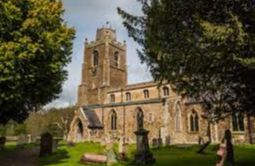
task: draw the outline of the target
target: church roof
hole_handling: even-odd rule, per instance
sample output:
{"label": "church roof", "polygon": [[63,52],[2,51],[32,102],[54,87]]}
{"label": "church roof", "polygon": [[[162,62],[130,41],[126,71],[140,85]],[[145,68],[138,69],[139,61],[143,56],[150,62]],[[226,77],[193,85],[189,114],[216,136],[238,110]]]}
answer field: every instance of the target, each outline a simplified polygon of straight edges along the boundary
{"label": "church roof", "polygon": [[88,128],[93,129],[102,129],[103,127],[103,126],[100,121],[97,115],[94,110],[93,110],[91,106],[86,106],[88,107],[83,107],[83,111],[89,123],[88,126]]}

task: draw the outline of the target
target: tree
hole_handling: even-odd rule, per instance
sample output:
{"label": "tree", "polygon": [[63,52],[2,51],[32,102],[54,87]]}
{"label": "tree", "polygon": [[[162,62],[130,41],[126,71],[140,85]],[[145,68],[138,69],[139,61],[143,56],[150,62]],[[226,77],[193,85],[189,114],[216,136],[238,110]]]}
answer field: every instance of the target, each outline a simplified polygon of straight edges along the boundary
{"label": "tree", "polygon": [[64,11],[62,3],[57,0],[1,0],[0,5],[0,123],[5,124],[11,119],[20,122],[27,118],[30,111],[36,111],[42,106],[57,98],[62,89],[62,83],[66,80],[67,76],[66,66],[71,60],[72,41],[74,38],[75,32],[73,28],[69,28],[62,18]]}
{"label": "tree", "polygon": [[255,114],[255,60],[255,5],[254,0],[235,0],[231,1],[215,0],[199,0],[195,1],[175,0],[137,0],[141,3],[143,15],[137,16],[131,15],[118,7],[118,13],[122,16],[124,25],[127,29],[130,36],[142,46],[142,50],[137,51],[143,63],[147,64],[155,80],[160,82],[167,80],[178,93],[200,102],[205,109],[204,116],[208,121],[208,126],[235,112],[242,112],[251,115]]}
{"label": "tree", "polygon": [[62,135],[64,140],[65,140],[69,131],[69,127],[74,115],[74,110],[77,108],[73,106],[69,107],[61,108],[51,108],[49,109],[31,113],[25,122],[26,126],[26,132],[30,134],[35,139],[38,135],[39,136],[45,132],[49,132],[55,136],[62,137]]}

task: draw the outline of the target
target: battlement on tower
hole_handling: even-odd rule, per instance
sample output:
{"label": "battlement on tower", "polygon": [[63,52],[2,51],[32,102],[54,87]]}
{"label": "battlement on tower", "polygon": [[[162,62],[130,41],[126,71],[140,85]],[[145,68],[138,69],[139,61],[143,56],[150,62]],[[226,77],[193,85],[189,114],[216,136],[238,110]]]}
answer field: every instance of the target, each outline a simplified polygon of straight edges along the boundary
{"label": "battlement on tower", "polygon": [[96,36],[96,41],[107,39],[109,39],[115,41],[117,40],[116,35],[116,30],[115,30],[111,28],[102,27],[104,28],[97,29]]}
{"label": "battlement on tower", "polygon": [[95,46],[105,42],[105,40],[108,40],[109,43],[112,44],[121,49],[124,50],[126,49],[126,43],[125,41],[121,42],[117,41],[116,34],[116,30],[115,30],[111,28],[110,28],[102,27],[104,28],[97,29],[96,36],[96,40],[90,41],[89,42],[86,38],[85,43],[86,47],[95,47]]}

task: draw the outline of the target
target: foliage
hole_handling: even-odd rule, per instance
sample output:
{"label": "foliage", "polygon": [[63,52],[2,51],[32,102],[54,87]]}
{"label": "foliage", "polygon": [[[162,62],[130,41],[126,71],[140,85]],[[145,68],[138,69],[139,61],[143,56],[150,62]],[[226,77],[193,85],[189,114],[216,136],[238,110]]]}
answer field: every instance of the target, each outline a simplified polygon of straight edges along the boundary
{"label": "foliage", "polygon": [[3,124],[0,128],[0,135],[15,136],[23,134],[26,134],[26,125],[24,124],[18,124],[18,123],[14,121],[10,121],[5,125],[3,127]]}
{"label": "foliage", "polygon": [[2,125],[0,125],[0,137],[5,135],[6,131],[6,128]]}
{"label": "foliage", "polygon": [[242,111],[247,113],[254,114],[255,98],[254,94],[255,90],[255,30],[255,3],[251,0],[236,0],[232,1],[212,0],[200,0],[196,1],[176,0],[137,0],[141,3],[143,15],[139,16],[132,15],[119,8],[118,13],[122,16],[124,25],[127,29],[130,36],[144,48],[137,51],[142,61],[147,64],[155,80],[160,82],[167,80],[178,93],[195,99],[203,102],[207,111],[205,117],[216,120],[221,118],[227,112],[233,112]]}
{"label": "foliage", "polygon": [[74,115],[74,110],[77,108],[73,106],[70,107],[62,108],[51,108],[51,109],[38,112],[32,112],[28,118],[25,122],[25,123],[27,127],[27,133],[31,134],[33,138],[40,135],[45,132],[49,132],[55,136],[62,137],[60,136],[65,136],[65,130],[68,130],[66,131],[68,134],[69,128],[69,127],[67,129],[62,129],[55,125],[57,123],[62,123],[62,119],[65,119],[67,122],[67,126],[69,126]]}
{"label": "foliage", "polygon": [[62,18],[64,11],[61,1],[55,0],[1,0],[0,3],[0,123],[6,124],[10,119],[20,122],[27,118],[27,117],[31,111],[36,111],[42,106],[57,98],[61,90],[62,83],[67,77],[67,72],[65,67],[71,60],[72,41],[74,38],[74,29],[68,27]]}

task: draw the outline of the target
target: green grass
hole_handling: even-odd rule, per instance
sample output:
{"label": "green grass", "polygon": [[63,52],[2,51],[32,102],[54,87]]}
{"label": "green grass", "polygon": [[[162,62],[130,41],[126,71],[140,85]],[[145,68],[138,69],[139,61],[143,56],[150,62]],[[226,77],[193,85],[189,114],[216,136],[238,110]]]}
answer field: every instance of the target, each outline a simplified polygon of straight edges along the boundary
{"label": "green grass", "polygon": [[[198,146],[192,146],[184,148],[179,147],[175,146],[166,147],[158,149],[153,149],[152,151],[156,159],[155,166],[211,166],[215,166],[216,156],[216,146],[212,145],[207,148],[205,154],[197,154],[196,151],[198,148]],[[76,144],[74,147],[70,147],[64,144],[60,146],[56,153],[48,157],[40,158],[41,165],[54,166],[52,165],[63,166],[81,166],[85,164],[79,163],[80,157],[85,153],[95,153],[104,154],[104,148],[98,144],[92,143],[83,143],[81,144]],[[235,152],[236,166],[255,166],[255,145],[235,145]],[[134,153],[135,147],[133,144],[128,147],[128,154],[129,160],[126,162],[117,164],[114,166],[122,166],[129,165],[130,162]],[[115,151],[117,149],[115,145],[114,147]],[[98,164],[94,166],[99,166]]]}
{"label": "green grass", "polygon": [[[216,146],[214,145],[209,146],[206,150],[206,154],[201,155],[196,153],[198,146],[194,145],[189,147],[176,147],[178,146],[163,147],[159,149],[152,149],[152,152],[156,160],[155,166],[215,166],[216,156]],[[74,146],[69,146],[63,142],[59,147],[57,151],[52,155],[47,157],[43,157],[38,159],[41,166],[85,166],[79,162],[81,157],[85,153],[90,153],[105,154],[105,147],[101,145],[96,143],[81,143]],[[235,153],[236,166],[255,166],[255,145],[235,145],[234,149]],[[129,160],[125,162],[119,163],[113,166],[123,166],[128,165],[132,160],[135,150],[135,145],[128,145],[127,152]],[[10,155],[17,150],[18,150],[15,143],[7,143],[5,151],[0,152],[0,161],[2,156]],[[26,145],[25,148],[32,148],[36,145],[32,144],[30,145]],[[118,147],[114,144],[114,150],[117,151]],[[104,165],[92,165],[95,166],[106,166]]]}
{"label": "green grass", "polygon": [[60,146],[56,152],[53,155],[45,157],[40,158],[40,165],[55,166],[55,165],[62,166],[84,166],[84,164],[82,164],[79,162],[81,158],[81,156],[85,153],[91,153],[104,154],[104,147],[99,144],[91,143],[79,143],[81,144],[77,144],[74,146],[69,146],[65,144],[60,144]]}
{"label": "green grass", "polygon": [[13,152],[16,148],[16,142],[6,142],[5,147],[5,149],[1,151],[0,152],[0,160],[1,162],[1,158],[5,156],[5,155],[9,155],[8,154]]}

